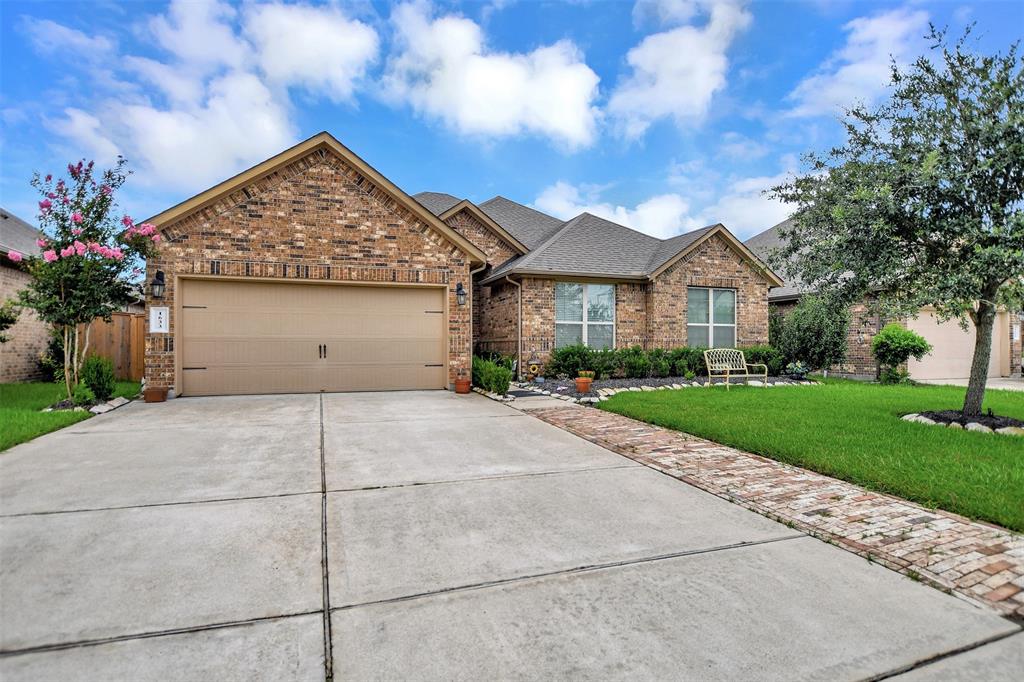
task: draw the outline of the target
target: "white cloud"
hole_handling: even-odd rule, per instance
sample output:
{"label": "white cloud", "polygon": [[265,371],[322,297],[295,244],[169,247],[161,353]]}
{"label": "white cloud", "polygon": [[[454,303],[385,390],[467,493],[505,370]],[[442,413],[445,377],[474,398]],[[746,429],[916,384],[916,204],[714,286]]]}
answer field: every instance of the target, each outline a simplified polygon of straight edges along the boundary
{"label": "white cloud", "polygon": [[22,20],[22,28],[27,34],[33,46],[38,52],[48,55],[59,55],[69,59],[84,59],[89,62],[108,55],[116,49],[114,41],[102,36],[89,36],[82,32],[62,25],[47,19],[35,19],[27,17]]}
{"label": "white cloud", "polygon": [[480,25],[456,14],[433,18],[425,4],[403,4],[393,10],[392,19],[396,32],[397,53],[390,59],[383,81],[385,97],[395,102],[407,102],[419,113],[438,119],[461,134],[495,137],[529,133],[543,135],[571,148],[589,145],[595,137],[597,110],[594,105],[599,78],[586,64],[580,51],[571,41],[565,40],[524,53],[497,52],[488,49]]}
{"label": "white cloud", "polygon": [[[47,123],[80,151],[108,160],[119,152],[129,159],[142,183],[163,189],[193,191],[216,182],[293,144],[296,136],[289,87],[302,88],[337,101],[349,100],[379,48],[376,32],[365,23],[349,19],[333,5],[320,8],[274,2],[244,5],[243,15],[224,3],[175,0],[166,11],[143,22],[151,40],[167,54],[162,58],[118,55],[112,45],[106,57],[124,79],[115,83],[99,80],[100,68],[90,71],[96,91],[94,99],[65,110],[63,118]],[[58,25],[46,29],[53,34],[77,34],[74,39],[84,43],[100,40]]]}
{"label": "white cloud", "polygon": [[646,3],[634,10],[634,17],[655,16],[661,24],[688,21],[699,13],[709,16],[704,26],[685,25],[650,35],[629,51],[626,58],[632,70],[629,76],[617,85],[608,104],[609,113],[616,118],[622,133],[629,138],[638,138],[658,119],[672,117],[678,126],[686,126],[701,120],[709,109],[714,94],[725,87],[728,64],[727,51],[737,34],[749,25],[751,17],[740,0],[696,0],[692,2],[670,2]]}
{"label": "white cloud", "polygon": [[368,65],[377,57],[378,37],[371,27],[357,20],[350,20],[335,7],[315,8],[303,5],[264,4],[250,6],[245,13],[245,33],[254,42],[259,65],[270,83],[302,86],[312,92],[322,93],[336,102],[351,99],[356,81],[364,76]]}
{"label": "white cloud", "polygon": [[791,207],[763,195],[766,190],[785,181],[796,168],[796,158],[787,155],[781,159],[782,170],[778,174],[769,176],[719,178],[718,174],[706,172],[700,160],[671,165],[669,181],[678,191],[654,195],[638,203],[633,208],[601,200],[601,194],[607,187],[576,185],[561,181],[546,187],[532,203],[538,209],[565,220],[587,212],[662,239],[712,224],[722,223],[740,239],[745,239],[786,219],[792,211]]}
{"label": "white cloud", "polygon": [[902,62],[915,55],[923,44],[923,35],[927,27],[928,15],[925,11],[902,8],[867,17],[861,17],[847,23],[843,28],[848,34],[846,43],[812,74],[800,82],[786,98],[795,103],[788,115],[800,117],[834,114],[859,102],[870,104],[886,91],[890,80],[891,59]]}
{"label": "white cloud", "polygon": [[768,146],[739,133],[732,131],[723,133],[718,151],[720,155],[736,161],[747,161],[759,159],[768,154],[770,150]]}
{"label": "white cloud", "polygon": [[631,208],[600,201],[594,192],[585,187],[578,187],[561,181],[544,189],[533,203],[538,209],[565,220],[587,212],[662,239],[699,227],[688,217],[690,206],[679,194],[671,193],[654,196]]}

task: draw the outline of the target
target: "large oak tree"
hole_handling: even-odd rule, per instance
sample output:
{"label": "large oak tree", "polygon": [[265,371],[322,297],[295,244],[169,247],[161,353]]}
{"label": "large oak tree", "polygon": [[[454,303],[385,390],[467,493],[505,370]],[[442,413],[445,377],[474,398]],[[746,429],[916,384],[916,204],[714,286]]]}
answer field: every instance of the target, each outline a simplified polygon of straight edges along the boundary
{"label": "large oak tree", "polygon": [[883,314],[914,315],[923,306],[933,306],[940,320],[956,319],[975,328],[975,345],[963,411],[966,416],[981,414],[998,305],[1020,307],[1024,292],[1024,73],[1016,42],[1005,54],[981,55],[969,50],[970,30],[954,44],[947,42],[945,32],[931,27],[932,52],[907,67],[893,65],[890,97],[878,107],[856,106],[842,118],[847,141],[823,154],[807,154],[807,173],[772,189],[770,195],[796,205],[794,224],[781,232],[786,244],[778,253],[779,265],[787,274],[851,302],[873,291]]}

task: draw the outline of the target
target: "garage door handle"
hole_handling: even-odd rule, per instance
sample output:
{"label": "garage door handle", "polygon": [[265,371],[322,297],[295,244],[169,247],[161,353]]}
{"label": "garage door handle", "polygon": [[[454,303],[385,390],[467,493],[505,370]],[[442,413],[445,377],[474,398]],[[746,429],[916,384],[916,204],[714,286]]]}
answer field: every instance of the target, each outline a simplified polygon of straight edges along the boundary
{"label": "garage door handle", "polygon": [[323,344],[323,356],[325,360],[327,357],[327,344]]}

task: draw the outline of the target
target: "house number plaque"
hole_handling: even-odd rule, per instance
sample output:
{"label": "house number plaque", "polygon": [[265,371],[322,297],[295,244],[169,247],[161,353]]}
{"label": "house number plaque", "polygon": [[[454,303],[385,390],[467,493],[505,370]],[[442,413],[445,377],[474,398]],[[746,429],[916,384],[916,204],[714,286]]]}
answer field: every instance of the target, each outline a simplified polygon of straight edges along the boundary
{"label": "house number plaque", "polygon": [[149,318],[149,331],[152,333],[169,333],[169,307],[151,307]]}

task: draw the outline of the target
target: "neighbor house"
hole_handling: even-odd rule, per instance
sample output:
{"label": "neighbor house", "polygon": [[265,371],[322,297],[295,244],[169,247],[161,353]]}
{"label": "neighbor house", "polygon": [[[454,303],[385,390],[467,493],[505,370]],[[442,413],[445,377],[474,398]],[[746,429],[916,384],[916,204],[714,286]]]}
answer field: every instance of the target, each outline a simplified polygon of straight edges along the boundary
{"label": "neighbor house", "polygon": [[[40,359],[49,342],[49,327],[37,318],[32,310],[22,308],[17,321],[6,333],[10,340],[0,345],[0,383],[33,380],[41,378],[43,374]],[[16,297],[18,292],[26,286],[31,278],[27,270],[7,257],[8,253],[14,251],[27,256],[37,255],[41,252],[36,240],[43,236],[41,232],[5,209],[0,208],[0,304]]]}
{"label": "neighbor house", "polygon": [[[933,347],[932,352],[920,361],[911,359],[907,368],[912,378],[920,380],[960,379],[969,377],[975,342],[973,326],[966,331],[955,321],[939,322],[931,308],[921,308],[916,316],[898,320],[901,324],[921,334]],[[880,369],[871,352],[871,340],[886,322],[871,310],[870,299],[866,298],[851,307],[851,322],[847,335],[848,351],[846,360],[833,370],[851,378],[876,379]],[[1021,314],[1001,309],[996,318],[988,375],[994,378],[1021,374]],[[771,307],[784,315],[794,308],[802,296],[812,290],[789,277],[781,286],[772,288],[768,296]],[[779,231],[791,225],[788,219],[756,235],[745,242],[748,247],[766,262],[770,260],[773,252],[784,245]]]}
{"label": "neighbor house", "polygon": [[583,342],[593,347],[706,345],[733,346],[767,342],[769,288],[784,283],[722,225],[714,225],[663,241],[586,213],[565,222],[499,196],[478,205],[451,195],[428,192],[411,197],[327,133],[322,133],[150,219],[165,237],[158,256],[147,262],[147,280],[161,279],[167,284],[160,299],[149,293],[148,307],[166,319],[166,331],[151,326],[147,332],[146,374],[149,385],[170,388],[184,395],[445,388],[470,372],[473,349],[500,352],[543,363],[557,346]]}

